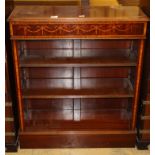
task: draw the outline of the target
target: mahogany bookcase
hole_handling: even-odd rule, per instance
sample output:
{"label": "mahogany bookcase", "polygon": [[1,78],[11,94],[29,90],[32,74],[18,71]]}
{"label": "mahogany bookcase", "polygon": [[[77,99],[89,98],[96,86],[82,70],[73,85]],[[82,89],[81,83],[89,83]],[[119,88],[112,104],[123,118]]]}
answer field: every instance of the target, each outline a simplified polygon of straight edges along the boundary
{"label": "mahogany bookcase", "polygon": [[68,6],[17,6],[9,17],[11,36],[15,66],[16,84],[20,117],[20,142],[21,148],[43,148],[88,147],[134,147],[136,140],[136,127],[137,107],[139,99],[139,95],[142,67],[144,50],[144,43],[146,36],[147,22],[148,20],[144,13],[137,7],[120,6],[116,7],[104,6],[106,7],[90,7]]}

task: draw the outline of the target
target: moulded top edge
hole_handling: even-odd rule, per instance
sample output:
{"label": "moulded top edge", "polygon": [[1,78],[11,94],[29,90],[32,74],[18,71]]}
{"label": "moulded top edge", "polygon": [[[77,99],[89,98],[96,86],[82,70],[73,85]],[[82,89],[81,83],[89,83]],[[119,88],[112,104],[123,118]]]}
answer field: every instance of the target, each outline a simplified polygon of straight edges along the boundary
{"label": "moulded top edge", "polygon": [[85,21],[92,21],[90,20],[97,21],[110,21],[108,20],[115,21],[119,20],[118,21],[122,20],[122,21],[126,20],[131,21],[147,21],[149,20],[147,16],[143,13],[139,7],[135,6],[106,6],[90,7],[70,6],[44,6],[40,5],[42,6],[16,6],[8,19],[10,21],[62,21],[66,20]]}

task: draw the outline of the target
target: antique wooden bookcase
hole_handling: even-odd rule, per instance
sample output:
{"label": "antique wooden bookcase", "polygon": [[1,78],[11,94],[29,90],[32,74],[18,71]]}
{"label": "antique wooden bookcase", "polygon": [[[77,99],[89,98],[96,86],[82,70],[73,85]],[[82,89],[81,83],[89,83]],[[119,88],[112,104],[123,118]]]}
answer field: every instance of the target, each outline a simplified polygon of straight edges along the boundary
{"label": "antique wooden bookcase", "polygon": [[136,135],[135,126],[136,122],[142,66],[144,41],[147,27],[147,18],[138,7],[127,7],[123,6],[113,7],[88,7],[66,6],[19,6],[14,9],[9,19],[14,57],[16,80],[16,84],[18,92],[18,97],[20,117],[20,144],[22,148],[38,148],[79,147],[131,147],[135,145]]}

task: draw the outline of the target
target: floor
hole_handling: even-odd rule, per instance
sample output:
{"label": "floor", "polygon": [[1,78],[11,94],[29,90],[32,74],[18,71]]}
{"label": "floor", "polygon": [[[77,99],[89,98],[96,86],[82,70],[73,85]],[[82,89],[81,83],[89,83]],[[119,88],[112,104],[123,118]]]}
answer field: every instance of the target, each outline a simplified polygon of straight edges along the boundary
{"label": "floor", "polygon": [[19,149],[18,153],[6,153],[6,155],[150,155],[150,151],[148,150],[138,150],[135,148],[112,148],[114,149],[108,148],[103,148],[101,149]]}

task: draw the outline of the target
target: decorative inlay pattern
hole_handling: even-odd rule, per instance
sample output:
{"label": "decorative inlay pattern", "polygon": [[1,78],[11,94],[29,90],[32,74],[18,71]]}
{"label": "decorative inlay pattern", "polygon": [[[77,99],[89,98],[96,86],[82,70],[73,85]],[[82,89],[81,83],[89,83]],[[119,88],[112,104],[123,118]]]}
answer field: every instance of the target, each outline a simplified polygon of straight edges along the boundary
{"label": "decorative inlay pattern", "polygon": [[53,24],[13,24],[13,36],[25,36],[29,37],[34,36],[42,36],[46,37],[51,36],[65,36],[66,38],[72,36],[79,36],[86,35],[92,37],[90,36],[98,35],[102,36],[107,35],[144,35],[143,29],[144,27],[144,23],[116,23],[112,22],[114,23],[93,24],[72,24],[68,23],[62,24],[63,23]]}

